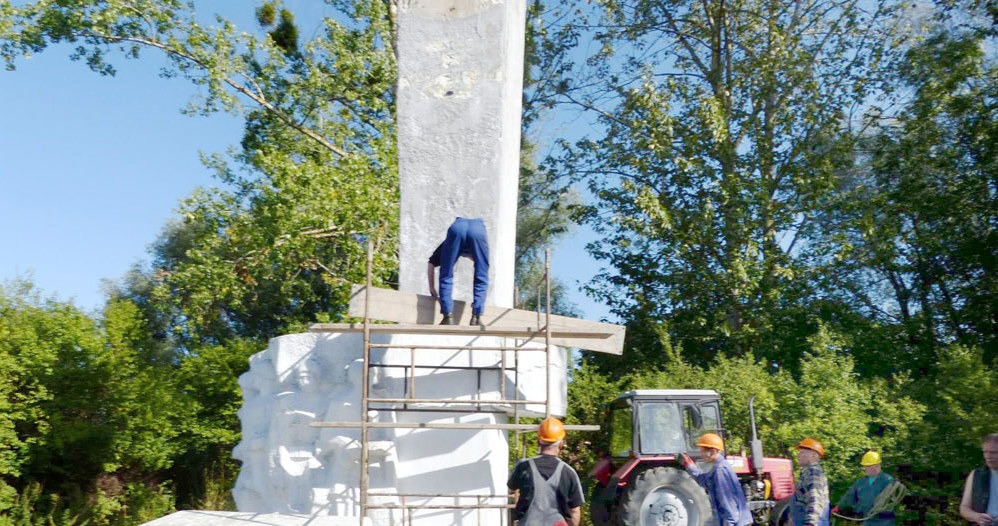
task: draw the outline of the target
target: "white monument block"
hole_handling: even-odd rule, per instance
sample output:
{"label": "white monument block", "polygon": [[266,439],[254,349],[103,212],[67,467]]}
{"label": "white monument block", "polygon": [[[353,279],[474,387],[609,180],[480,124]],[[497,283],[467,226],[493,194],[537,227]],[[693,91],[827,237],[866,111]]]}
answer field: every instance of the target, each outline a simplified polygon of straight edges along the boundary
{"label": "white monument block", "polygon": [[[399,291],[427,294],[426,262],[456,217],[482,218],[486,226],[490,251],[490,285],[486,304],[512,308],[519,161],[525,17],[525,0],[405,0],[398,3],[398,41],[397,140],[399,157],[400,203],[400,238]],[[454,298],[471,300],[472,263],[462,257],[455,271]]]}
{"label": "white monument block", "polygon": [[[245,402],[239,413],[242,424],[242,440],[232,455],[243,463],[233,493],[239,511],[244,512],[352,518],[355,525],[359,514],[360,428],[311,427],[313,422],[357,422],[361,421],[362,334],[306,333],[273,338],[268,348],[252,357],[250,370],[240,377]],[[506,433],[498,430],[371,429],[370,493],[505,494],[509,450]],[[407,398],[414,384],[414,398],[501,400],[501,383],[506,383],[507,399],[544,400],[545,382],[544,351],[520,351],[518,361],[512,351],[465,351],[430,349],[416,351],[416,374],[410,383],[411,351],[402,347],[372,350],[372,369],[371,398]],[[499,510],[439,509],[409,511],[374,509],[367,514],[374,526],[404,525],[431,526],[466,524],[502,525],[506,515]],[[454,404],[447,407],[468,412],[370,411],[372,421],[509,423],[510,406],[484,404],[480,413],[473,404]],[[373,334],[372,343],[437,346],[514,346],[512,339],[489,336],[406,335]],[[567,407],[566,352],[553,347],[550,386],[552,415],[564,415]],[[409,498],[407,504],[464,505],[477,503],[475,499],[442,498]],[[372,496],[369,504],[398,504],[398,498]],[[543,404],[523,409],[543,416]],[[501,352],[507,352],[506,371],[502,370]],[[409,408],[428,409],[428,405],[409,404]],[[543,343],[530,343],[535,348],[543,349]],[[504,504],[503,498],[486,504]],[[390,405],[371,403],[371,408]]]}

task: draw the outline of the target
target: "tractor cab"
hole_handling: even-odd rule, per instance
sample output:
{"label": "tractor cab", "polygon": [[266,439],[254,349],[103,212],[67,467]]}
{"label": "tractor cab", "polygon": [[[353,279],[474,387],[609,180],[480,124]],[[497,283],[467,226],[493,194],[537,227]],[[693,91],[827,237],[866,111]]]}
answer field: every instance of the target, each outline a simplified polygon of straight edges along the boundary
{"label": "tractor cab", "polygon": [[723,436],[719,396],[714,390],[678,390],[661,389],[657,390],[634,390],[621,394],[609,407],[610,457],[620,460],[635,456],[674,456],[684,452],[695,458],[699,457],[699,448],[695,445],[699,436],[706,432],[713,432]]}

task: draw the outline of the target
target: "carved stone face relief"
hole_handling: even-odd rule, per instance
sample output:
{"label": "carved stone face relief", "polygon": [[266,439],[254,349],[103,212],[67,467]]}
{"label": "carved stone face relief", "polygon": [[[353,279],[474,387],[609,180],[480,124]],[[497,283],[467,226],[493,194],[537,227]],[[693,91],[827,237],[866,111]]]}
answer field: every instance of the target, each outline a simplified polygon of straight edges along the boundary
{"label": "carved stone face relief", "polygon": [[306,392],[313,392],[317,390],[318,386],[322,379],[322,366],[318,359],[310,358],[297,367],[295,373],[296,382],[301,391]]}

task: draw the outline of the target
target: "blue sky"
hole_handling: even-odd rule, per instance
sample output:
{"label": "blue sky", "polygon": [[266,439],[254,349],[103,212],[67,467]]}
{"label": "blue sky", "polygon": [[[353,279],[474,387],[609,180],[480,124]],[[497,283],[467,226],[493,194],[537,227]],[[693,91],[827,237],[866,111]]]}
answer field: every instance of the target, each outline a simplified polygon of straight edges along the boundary
{"label": "blue sky", "polygon": [[[210,172],[199,162],[199,152],[221,152],[240,141],[242,119],[221,113],[206,118],[184,116],[179,111],[197,91],[186,80],[159,78],[163,57],[148,51],[141,60],[113,60],[118,75],[104,78],[90,71],[85,64],[69,61],[69,47],[54,47],[19,63],[15,72],[0,71],[0,94],[4,102],[0,124],[0,281],[29,276],[44,293],[71,300],[85,309],[97,309],[103,304],[102,280],[119,278],[135,263],[148,258],[147,247],[154,241],[179,201],[196,187],[215,185]],[[590,320],[607,316],[607,309],[579,293],[577,283],[588,281],[599,268],[582,247],[593,235],[582,229],[575,236],[562,242],[553,253],[553,274],[568,283],[575,292],[572,298]],[[225,2],[238,25],[250,22],[249,2]],[[298,16],[303,40],[313,36],[316,24],[309,25],[306,15],[315,20],[323,13],[314,11]],[[320,2],[286,1],[296,12],[308,6],[330,9]]]}

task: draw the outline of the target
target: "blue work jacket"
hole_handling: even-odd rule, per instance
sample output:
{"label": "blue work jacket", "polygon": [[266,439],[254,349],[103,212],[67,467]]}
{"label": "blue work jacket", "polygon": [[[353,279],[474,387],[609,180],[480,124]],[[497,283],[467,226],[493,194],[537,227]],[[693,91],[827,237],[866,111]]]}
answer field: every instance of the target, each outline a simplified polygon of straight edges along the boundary
{"label": "blue work jacket", "polygon": [[[838,506],[843,509],[852,509],[856,515],[863,517],[867,516],[873,508],[873,504],[881,492],[894,481],[894,477],[886,473],[882,472],[872,479],[864,476],[851,485],[846,494],[839,499]],[[888,511],[863,522],[863,526],[895,526],[895,517],[893,511]]]}
{"label": "blue work jacket", "polygon": [[753,523],[752,515],[740,483],[731,466],[722,455],[714,464],[713,469],[705,472],[694,465],[686,469],[706,491],[710,498],[713,512],[721,526],[745,526]]}

